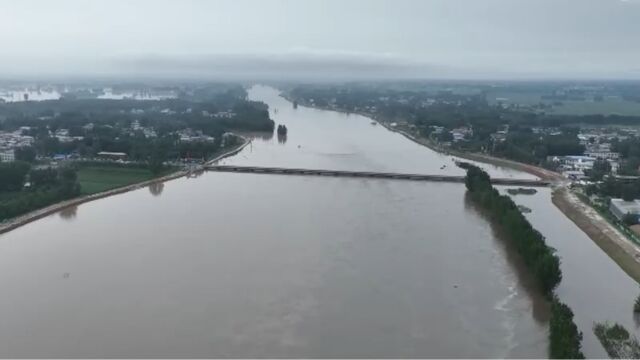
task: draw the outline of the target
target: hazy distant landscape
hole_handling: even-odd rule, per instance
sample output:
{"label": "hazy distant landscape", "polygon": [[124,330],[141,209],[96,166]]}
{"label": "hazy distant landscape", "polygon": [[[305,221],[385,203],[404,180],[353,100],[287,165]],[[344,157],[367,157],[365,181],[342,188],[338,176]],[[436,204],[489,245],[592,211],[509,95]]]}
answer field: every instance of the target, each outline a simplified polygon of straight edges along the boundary
{"label": "hazy distant landscape", "polygon": [[79,1],[7,0],[0,11],[1,56],[0,61],[0,319],[0,358],[640,358],[640,48],[634,45],[640,35],[640,1],[464,0],[291,0]]}

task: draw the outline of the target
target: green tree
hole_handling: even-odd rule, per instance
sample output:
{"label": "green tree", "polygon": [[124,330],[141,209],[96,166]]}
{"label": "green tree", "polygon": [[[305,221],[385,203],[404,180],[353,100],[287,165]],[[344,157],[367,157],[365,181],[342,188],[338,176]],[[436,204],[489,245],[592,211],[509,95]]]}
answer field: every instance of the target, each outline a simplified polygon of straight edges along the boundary
{"label": "green tree", "polygon": [[549,326],[550,352],[550,358],[557,359],[583,359],[584,355],[581,350],[582,333],[578,329],[573,320],[574,315],[571,309],[565,304],[554,297],[552,301],[550,322]]}
{"label": "green tree", "polygon": [[605,175],[609,174],[611,171],[611,166],[609,162],[605,160],[596,160],[594,163],[593,167],[590,171],[589,174],[592,181],[601,181]]}
{"label": "green tree", "polygon": [[629,226],[634,225],[638,223],[638,215],[630,213],[628,213],[624,215],[622,220],[624,223],[625,224]]}
{"label": "green tree", "polygon": [[625,201],[632,201],[635,199],[636,195],[636,190],[632,184],[624,184],[622,187],[622,199]]}
{"label": "green tree", "polygon": [[30,162],[30,163],[35,161],[36,155],[35,149],[32,147],[28,146],[26,147],[22,147],[15,149],[15,159],[19,161]]}
{"label": "green tree", "polygon": [[59,191],[60,195],[64,198],[70,198],[76,196],[80,194],[80,186],[77,180],[77,174],[75,169],[69,166],[66,166],[59,169],[59,174],[60,186]]}
{"label": "green tree", "polygon": [[28,163],[20,161],[13,161],[15,162],[4,163],[0,163],[0,191],[16,191],[22,189],[25,182],[25,178],[30,169],[30,165]]}

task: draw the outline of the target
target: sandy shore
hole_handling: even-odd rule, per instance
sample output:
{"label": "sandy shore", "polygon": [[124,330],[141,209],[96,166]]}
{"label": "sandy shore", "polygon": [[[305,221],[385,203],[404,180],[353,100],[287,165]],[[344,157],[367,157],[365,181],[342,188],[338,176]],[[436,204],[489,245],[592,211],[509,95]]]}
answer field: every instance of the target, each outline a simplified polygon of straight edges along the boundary
{"label": "sandy shore", "polygon": [[[175,179],[188,175],[188,171],[181,170],[165,176],[138,183],[133,184],[117,188],[94,194],[78,197],[51,205],[25,214],[6,221],[0,224],[0,234],[2,234],[24,225],[62,210],[69,207],[119,194],[146,187],[152,184],[169,181]],[[244,140],[241,145],[222,154],[208,161],[207,164],[236,154],[252,141],[244,137],[240,136]]]}

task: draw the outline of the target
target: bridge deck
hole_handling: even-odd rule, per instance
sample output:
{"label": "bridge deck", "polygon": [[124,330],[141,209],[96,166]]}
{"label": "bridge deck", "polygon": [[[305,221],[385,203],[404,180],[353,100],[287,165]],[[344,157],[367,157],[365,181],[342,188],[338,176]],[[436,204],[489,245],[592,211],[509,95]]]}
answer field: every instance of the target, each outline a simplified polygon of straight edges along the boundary
{"label": "bridge deck", "polygon": [[[441,175],[413,174],[401,173],[377,172],[333,170],[310,169],[290,168],[268,167],[243,166],[224,165],[208,165],[204,168],[211,171],[226,172],[251,173],[268,174],[299,175],[320,176],[351,177],[389,179],[423,181],[456,182],[461,183],[465,181],[465,176]],[[514,179],[510,178],[491,178],[492,184],[505,185],[534,186],[548,186],[550,182],[542,180]]]}

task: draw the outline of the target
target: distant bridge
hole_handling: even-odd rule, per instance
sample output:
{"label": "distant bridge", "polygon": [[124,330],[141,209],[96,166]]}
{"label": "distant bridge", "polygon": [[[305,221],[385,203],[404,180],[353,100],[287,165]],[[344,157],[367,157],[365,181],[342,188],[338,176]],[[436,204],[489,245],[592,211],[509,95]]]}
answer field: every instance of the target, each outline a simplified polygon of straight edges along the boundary
{"label": "distant bridge", "polygon": [[[336,170],[303,169],[297,168],[263,167],[247,166],[220,165],[205,165],[204,169],[212,171],[225,172],[250,173],[265,174],[299,175],[363,178],[388,179],[422,181],[445,182],[451,182],[464,183],[466,177],[462,176],[442,175],[414,174],[383,172],[350,171]],[[491,178],[492,184],[501,185],[534,186],[538,187],[543,186],[548,186],[550,182],[542,180],[536,180],[505,178]]]}

